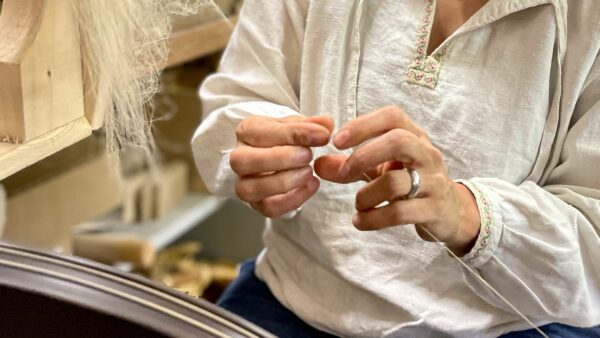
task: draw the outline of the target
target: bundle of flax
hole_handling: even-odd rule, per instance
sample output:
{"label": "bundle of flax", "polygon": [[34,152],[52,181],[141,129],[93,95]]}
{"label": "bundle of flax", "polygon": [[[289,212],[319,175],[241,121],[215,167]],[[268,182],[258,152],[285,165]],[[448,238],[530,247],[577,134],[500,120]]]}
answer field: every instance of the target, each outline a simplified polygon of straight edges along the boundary
{"label": "bundle of flax", "polygon": [[86,77],[91,83],[90,87],[95,100],[95,106],[102,110],[109,149],[118,150],[130,146],[141,148],[151,153],[154,147],[151,132],[152,113],[151,98],[159,91],[158,77],[164,66],[168,53],[166,42],[171,32],[172,26],[171,20],[174,15],[190,15],[196,13],[201,7],[212,7],[212,0],[75,0],[73,4],[78,21],[82,44],[82,51],[86,72]]}

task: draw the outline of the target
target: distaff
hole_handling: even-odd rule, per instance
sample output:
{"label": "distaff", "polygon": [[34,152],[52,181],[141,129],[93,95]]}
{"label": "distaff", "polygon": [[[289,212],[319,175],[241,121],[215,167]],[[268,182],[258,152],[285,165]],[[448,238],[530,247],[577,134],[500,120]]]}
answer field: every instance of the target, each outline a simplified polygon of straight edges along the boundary
{"label": "distaff", "polygon": [[[445,168],[441,151],[433,145],[423,130],[414,124],[402,110],[396,107],[385,107],[350,121],[337,133],[333,140],[335,146],[341,150],[358,146],[369,140],[350,156],[340,155],[328,155],[318,158],[315,163],[315,171],[321,178],[338,183],[347,183],[364,179],[364,174],[373,179],[356,194],[356,213],[353,218],[353,223],[359,230],[375,230],[398,225],[417,224],[428,230],[438,239],[446,243],[451,250],[458,255],[464,255],[473,247],[479,232],[480,218],[476,202],[470,191],[465,186],[450,179]],[[420,178],[420,188],[414,198],[405,198],[409,193],[415,177],[410,175],[410,170],[416,170]],[[434,241],[420,227],[416,227],[419,234],[425,240]],[[386,206],[376,207],[385,202],[389,202]]]}

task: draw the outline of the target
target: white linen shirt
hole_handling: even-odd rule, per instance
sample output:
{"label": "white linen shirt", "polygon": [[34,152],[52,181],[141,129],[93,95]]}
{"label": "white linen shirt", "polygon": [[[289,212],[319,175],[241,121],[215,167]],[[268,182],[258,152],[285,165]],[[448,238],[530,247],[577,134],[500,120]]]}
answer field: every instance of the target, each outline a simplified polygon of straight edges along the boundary
{"label": "white linen shirt", "polygon": [[[229,152],[236,146],[235,126],[247,116],[331,115],[338,129],[356,116],[390,104],[399,106],[424,130],[443,153],[451,178],[464,182],[476,196],[483,226],[474,249],[462,259],[538,326],[554,321],[582,327],[600,323],[600,0],[491,0],[428,57],[418,48],[426,46],[432,18],[431,0],[247,0],[218,72],[205,81],[200,93],[207,115],[191,141],[199,170],[211,193],[233,197],[236,177],[229,165]],[[412,226],[398,226],[375,232],[360,232],[352,226],[355,195],[362,183],[341,185],[323,181],[318,192],[296,214],[268,221],[264,235],[265,248],[258,260],[256,272],[283,305],[314,327],[342,336],[373,337],[494,337],[509,331],[529,329],[525,321],[445,251],[441,244],[421,241]],[[314,149],[316,157],[338,151],[331,145]]]}

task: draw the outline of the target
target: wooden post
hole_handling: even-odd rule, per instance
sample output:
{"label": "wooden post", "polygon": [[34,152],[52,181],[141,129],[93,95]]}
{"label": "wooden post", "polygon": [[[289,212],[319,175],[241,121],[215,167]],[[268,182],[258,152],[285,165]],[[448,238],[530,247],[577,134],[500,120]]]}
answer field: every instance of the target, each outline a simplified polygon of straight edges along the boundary
{"label": "wooden post", "polygon": [[84,116],[84,110],[82,70],[79,36],[73,9],[73,0],[4,0],[0,20],[0,141],[16,143],[25,142],[63,126]]}

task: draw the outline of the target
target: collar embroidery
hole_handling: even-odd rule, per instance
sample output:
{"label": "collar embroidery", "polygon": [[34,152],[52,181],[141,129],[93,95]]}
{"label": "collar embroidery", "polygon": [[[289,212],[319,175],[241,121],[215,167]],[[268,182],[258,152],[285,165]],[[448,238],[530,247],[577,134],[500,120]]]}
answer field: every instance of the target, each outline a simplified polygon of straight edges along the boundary
{"label": "collar embroidery", "polygon": [[417,37],[416,48],[406,76],[408,82],[434,89],[437,85],[441,68],[441,62],[448,52],[449,48],[449,44],[427,56],[427,51],[429,44],[436,4],[436,0],[426,0],[425,16],[417,33]]}

